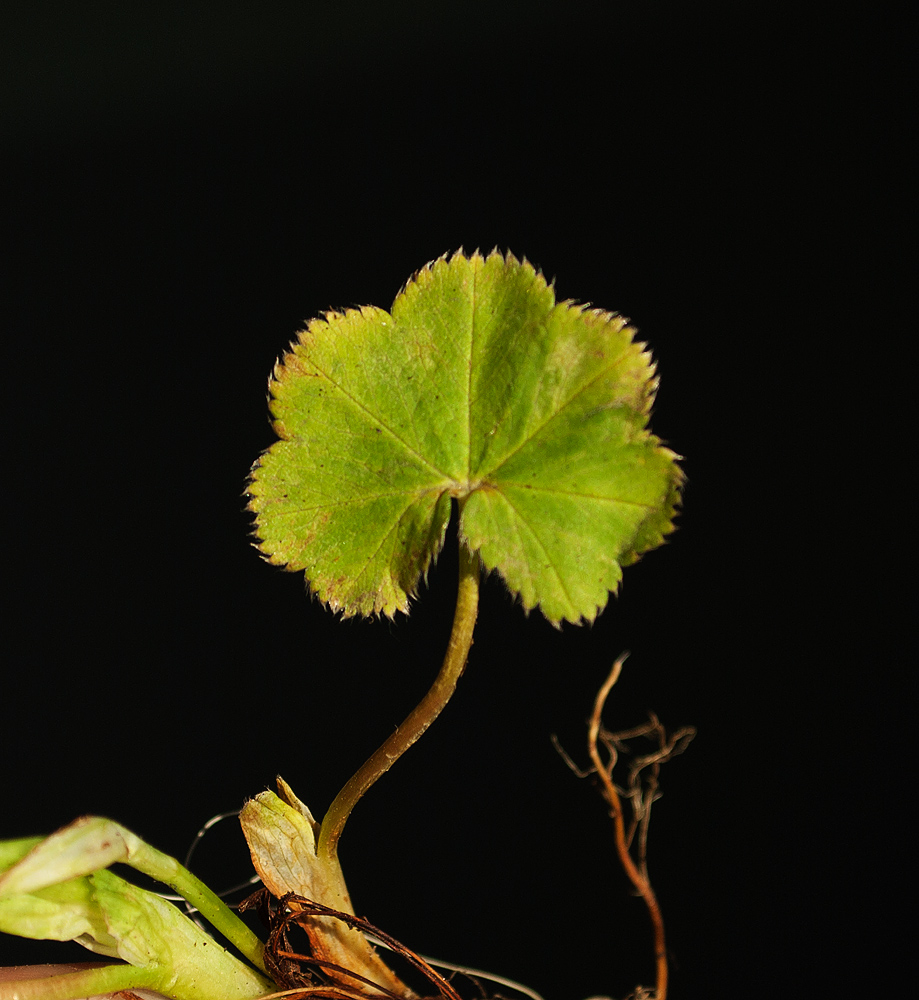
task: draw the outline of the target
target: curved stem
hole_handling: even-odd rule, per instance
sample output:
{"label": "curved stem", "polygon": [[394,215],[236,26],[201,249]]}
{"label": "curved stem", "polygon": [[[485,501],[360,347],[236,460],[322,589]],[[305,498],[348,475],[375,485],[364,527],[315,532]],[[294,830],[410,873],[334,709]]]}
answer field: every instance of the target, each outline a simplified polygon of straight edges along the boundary
{"label": "curved stem", "polygon": [[596,697],[594,708],[589,724],[588,749],[595,770],[602,784],[604,796],[610,808],[610,815],[613,820],[616,849],[622,868],[643,900],[650,917],[653,929],[656,973],[655,1000],[666,1000],[668,985],[668,969],[663,918],[654,892],[649,881],[636,866],[629,852],[626,837],[621,802],[609,768],[602,761],[597,745],[601,726],[601,717],[608,695],[618,679],[626,654],[618,658]]}
{"label": "curved stem", "polygon": [[336,855],[339,838],[349,815],[360,798],[426,730],[440,713],[452,695],[465,666],[472,640],[478,605],[480,567],[478,554],[472,552],[460,541],[459,552],[459,586],[452,630],[442,667],[431,689],[397,729],[357,771],[335,798],[322,822],[317,848],[318,856],[329,858]]}
{"label": "curved stem", "polygon": [[157,990],[165,985],[163,972],[155,968],[140,968],[127,964],[98,966],[94,963],[75,963],[58,967],[63,972],[49,975],[46,966],[22,967],[17,971],[34,974],[37,978],[8,980],[5,975],[0,986],[0,1000],[67,1000],[74,997],[86,997],[117,993],[138,989]]}

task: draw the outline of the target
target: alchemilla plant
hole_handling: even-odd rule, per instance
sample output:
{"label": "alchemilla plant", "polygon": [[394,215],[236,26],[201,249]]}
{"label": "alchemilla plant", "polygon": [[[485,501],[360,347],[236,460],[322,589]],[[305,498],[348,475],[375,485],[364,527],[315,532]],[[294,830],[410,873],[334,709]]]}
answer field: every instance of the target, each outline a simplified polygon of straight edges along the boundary
{"label": "alchemilla plant", "polygon": [[[270,932],[263,942],[191,872],[109,819],[85,817],[49,837],[0,843],[0,931],[30,937],[76,941],[126,964],[0,985],[0,1000],[66,1000],[131,988],[151,989],[178,1000],[246,1000],[285,991],[287,996],[416,997],[367,936],[394,946],[444,996],[456,998],[455,989],[421,960],[355,915],[338,858],[338,844],[347,819],[364,792],[417,740],[444,707],[464,670],[476,619],[482,568],[499,575],[526,610],[537,609],[552,623],[593,621],[619,586],[623,568],[660,543],[671,530],[682,478],[675,455],[647,428],[657,380],[652,359],[624,318],[556,298],[553,289],[527,262],[499,254],[457,254],[426,266],[409,281],[388,312],[375,306],[326,315],[309,323],[273,372],[271,411],[279,440],[255,462],[248,488],[260,548],[269,562],[304,574],[312,594],[342,616],[404,613],[442,547],[451,515],[457,516],[460,578],[453,628],[442,666],[428,694],[343,788],[319,822],[285,782],[247,802],[239,817],[259,878]],[[613,815],[620,857],[651,912],[658,956],[657,1000],[667,992],[662,929],[642,858],[632,863],[610,759],[602,760],[597,746],[614,747],[616,737],[603,731],[598,717],[621,660],[595,706],[588,747]],[[107,868],[120,860],[170,885],[194,906],[240,955],[231,954],[170,903],[117,877]],[[657,767],[687,734],[666,740],[661,729],[660,751],[649,766]],[[297,953],[287,937],[296,924],[306,931],[307,945]],[[633,826],[642,824],[641,794],[635,793]]]}

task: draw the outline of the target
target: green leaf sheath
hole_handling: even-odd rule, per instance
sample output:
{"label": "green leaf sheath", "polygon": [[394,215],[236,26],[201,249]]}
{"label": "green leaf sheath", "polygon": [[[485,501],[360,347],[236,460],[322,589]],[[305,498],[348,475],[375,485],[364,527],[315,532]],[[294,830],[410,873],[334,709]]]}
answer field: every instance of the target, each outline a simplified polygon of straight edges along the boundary
{"label": "green leaf sheath", "polygon": [[[120,861],[171,886],[185,898],[255,965],[264,972],[263,944],[239,917],[205,885],[175,859],[153,848],[121,825],[103,817],[86,816],[79,819],[44,839],[29,838],[0,844],[0,931],[38,938],[77,939],[94,951],[142,965],[148,964],[142,948],[162,951],[172,941],[187,939],[197,955],[202,955],[199,939],[209,945],[214,942],[174,906],[154,894],[141,892],[105,869]],[[260,988],[269,982],[233,959],[226,974],[242,979],[244,992]],[[166,920],[175,924],[166,935],[156,931]],[[216,944],[208,952],[214,956],[224,953]],[[147,941],[143,946],[129,943],[137,935],[137,942]]]}
{"label": "green leaf sheath", "polygon": [[671,529],[681,478],[675,455],[646,429],[656,383],[650,357],[622,317],[555,299],[553,288],[527,262],[496,254],[442,258],[413,276],[389,312],[369,307],[312,321],[274,371],[272,412],[279,441],[259,459],[248,487],[262,552],[273,562],[304,573],[319,599],[347,615],[406,611],[419,580],[441,548],[453,498],[465,499],[459,524],[463,539],[490,570],[497,570],[527,609],[539,606],[550,622],[592,620],[619,584],[622,566],[660,543]]}

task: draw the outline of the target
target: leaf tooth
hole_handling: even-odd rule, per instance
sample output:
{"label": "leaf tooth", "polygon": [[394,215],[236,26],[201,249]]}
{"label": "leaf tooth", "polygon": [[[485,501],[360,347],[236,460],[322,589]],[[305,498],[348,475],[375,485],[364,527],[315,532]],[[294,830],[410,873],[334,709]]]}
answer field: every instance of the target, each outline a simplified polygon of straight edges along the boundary
{"label": "leaf tooth", "polygon": [[395,297],[394,302],[407,297],[416,296],[419,289],[430,281],[435,268],[439,265],[448,263],[448,257],[451,261],[459,257],[466,257],[461,247],[451,255],[449,251],[445,252],[439,257],[427,263],[422,267],[416,270],[400,288]]}

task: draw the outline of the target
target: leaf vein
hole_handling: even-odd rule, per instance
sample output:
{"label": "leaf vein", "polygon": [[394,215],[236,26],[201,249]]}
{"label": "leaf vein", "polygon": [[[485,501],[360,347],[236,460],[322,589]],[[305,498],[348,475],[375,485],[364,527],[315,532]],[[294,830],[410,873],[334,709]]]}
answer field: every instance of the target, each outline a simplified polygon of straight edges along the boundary
{"label": "leaf vein", "polygon": [[471,462],[472,458],[472,397],[473,363],[475,352],[476,329],[475,324],[476,311],[475,307],[477,294],[478,274],[479,270],[477,266],[472,267],[472,292],[470,306],[470,328],[468,350],[466,397],[467,418],[466,423],[467,434],[466,449],[467,453],[466,470],[466,477],[468,483],[472,476]]}
{"label": "leaf vein", "polygon": [[[367,495],[337,501],[321,502],[306,506],[293,507],[283,501],[273,501],[273,503],[283,503],[282,509],[273,511],[273,516],[280,518],[286,517],[311,511],[354,506],[392,498],[405,499],[408,494],[398,491],[390,493]],[[416,502],[424,496],[444,487],[432,488],[411,494],[400,517]]]}
{"label": "leaf vein", "polygon": [[514,448],[500,459],[500,465],[494,467],[491,471],[483,474],[490,476],[533,440],[584,392],[606,376],[628,356],[630,344],[619,356],[593,378],[586,382],[563,403],[535,428]]}
{"label": "leaf vein", "polygon": [[[506,495],[502,493],[505,501],[515,514],[516,518],[529,532],[544,555],[552,572],[556,578],[559,586],[571,608],[576,607],[561,575],[544,544],[536,532]],[[530,576],[532,583],[534,579],[531,571]],[[515,523],[515,533],[519,534]]]}
{"label": "leaf vein", "polygon": [[517,484],[512,481],[506,481],[496,487],[503,492],[503,488],[512,486],[538,492],[574,497],[580,499],[587,499],[644,508],[650,510],[658,510],[657,506],[653,504],[590,493],[553,487]]}
{"label": "leaf vein", "polygon": [[390,427],[367,406],[332,378],[310,357],[310,363],[330,385],[336,389],[357,408],[388,433],[424,466],[442,476],[448,477],[446,473],[433,464]]}

